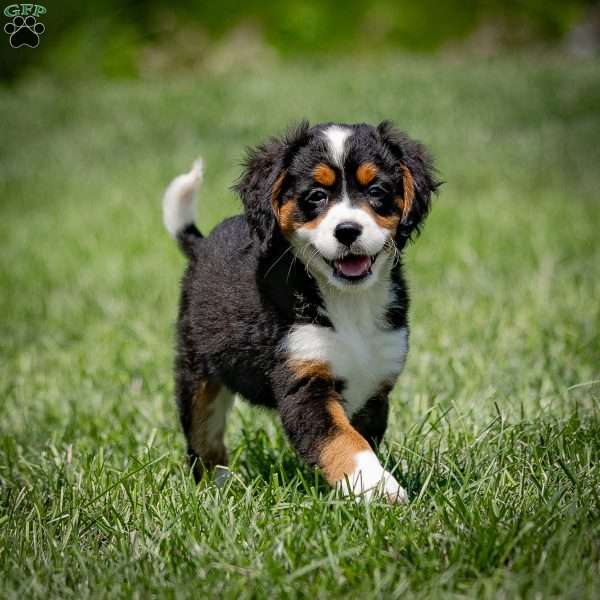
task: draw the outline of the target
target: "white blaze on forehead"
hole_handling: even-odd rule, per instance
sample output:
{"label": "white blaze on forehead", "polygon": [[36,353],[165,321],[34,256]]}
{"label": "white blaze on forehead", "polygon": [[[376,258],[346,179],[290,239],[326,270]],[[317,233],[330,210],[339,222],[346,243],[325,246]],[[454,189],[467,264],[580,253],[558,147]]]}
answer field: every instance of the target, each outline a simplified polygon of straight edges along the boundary
{"label": "white blaze on forehead", "polygon": [[328,145],[332,160],[337,166],[342,167],[344,158],[346,139],[351,135],[351,130],[347,128],[333,125],[324,130],[324,135]]}

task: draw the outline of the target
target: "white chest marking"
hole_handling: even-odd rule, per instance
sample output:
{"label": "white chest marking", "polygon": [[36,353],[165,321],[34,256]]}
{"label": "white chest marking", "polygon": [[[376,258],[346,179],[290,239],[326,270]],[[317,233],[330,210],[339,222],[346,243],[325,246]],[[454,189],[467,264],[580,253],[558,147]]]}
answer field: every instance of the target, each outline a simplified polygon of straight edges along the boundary
{"label": "white chest marking", "polygon": [[346,386],[343,392],[346,413],[351,418],[379,388],[386,381],[393,382],[402,370],[408,349],[408,336],[406,328],[391,330],[384,320],[385,310],[390,302],[389,287],[374,286],[374,288],[355,294],[333,290],[324,296],[326,311],[335,329],[309,324],[294,327],[288,337],[287,349],[292,359],[322,361],[328,363],[335,377],[345,380]]}

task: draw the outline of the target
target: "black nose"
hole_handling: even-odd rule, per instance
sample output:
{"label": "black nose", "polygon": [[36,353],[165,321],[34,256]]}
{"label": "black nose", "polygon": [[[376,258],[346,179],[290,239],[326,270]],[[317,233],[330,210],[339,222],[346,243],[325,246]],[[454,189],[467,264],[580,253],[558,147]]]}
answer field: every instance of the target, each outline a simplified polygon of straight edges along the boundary
{"label": "black nose", "polygon": [[345,221],[337,225],[334,232],[336,239],[341,243],[347,246],[351,246],[354,241],[359,237],[362,231],[362,226],[357,223],[349,221]]}

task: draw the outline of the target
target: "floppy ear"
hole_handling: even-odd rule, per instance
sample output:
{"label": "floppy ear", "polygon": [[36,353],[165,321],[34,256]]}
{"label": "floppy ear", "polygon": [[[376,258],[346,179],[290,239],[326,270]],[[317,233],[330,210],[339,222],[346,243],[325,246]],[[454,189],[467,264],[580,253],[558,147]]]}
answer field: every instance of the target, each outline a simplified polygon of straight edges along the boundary
{"label": "floppy ear", "polygon": [[397,164],[401,174],[402,188],[402,218],[397,230],[396,244],[401,249],[411,237],[418,234],[422,225],[430,210],[432,193],[435,193],[441,184],[435,176],[435,171],[432,158],[424,146],[408,137],[406,134],[395,128],[391,122],[385,120],[376,128],[384,144],[394,160]]}
{"label": "floppy ear", "polygon": [[273,137],[265,143],[254,148],[249,149],[244,164],[244,170],[234,189],[241,197],[246,217],[253,237],[258,241],[261,253],[266,254],[280,241],[284,239],[281,233],[276,219],[279,197],[283,190],[287,169],[295,151],[305,141],[309,127],[308,121],[302,121],[297,127],[289,130],[286,135],[280,138]]}

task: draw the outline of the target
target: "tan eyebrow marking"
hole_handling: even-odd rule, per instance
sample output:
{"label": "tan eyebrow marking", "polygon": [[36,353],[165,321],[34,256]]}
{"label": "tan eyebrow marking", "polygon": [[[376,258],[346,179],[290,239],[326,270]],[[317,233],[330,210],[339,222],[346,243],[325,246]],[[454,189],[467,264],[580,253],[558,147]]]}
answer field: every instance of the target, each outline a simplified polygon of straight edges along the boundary
{"label": "tan eyebrow marking", "polygon": [[286,173],[285,169],[279,176],[273,185],[272,189],[271,198],[271,204],[272,208],[278,222],[280,217],[279,199],[281,192]]}
{"label": "tan eyebrow marking", "polygon": [[295,222],[294,218],[297,206],[295,198],[291,198],[282,205],[277,214],[277,219],[283,234],[288,235],[298,227],[298,226]]}
{"label": "tan eyebrow marking", "polygon": [[313,171],[313,177],[316,182],[321,184],[325,186],[330,186],[334,184],[336,179],[336,175],[332,168],[327,165],[323,163],[319,163]]}
{"label": "tan eyebrow marking", "polygon": [[356,172],[356,178],[360,185],[365,186],[369,184],[377,175],[379,170],[375,164],[371,162],[366,162],[361,164],[358,168]]}
{"label": "tan eyebrow marking", "polygon": [[402,221],[404,221],[411,209],[414,197],[414,180],[410,171],[404,164],[400,164],[403,177],[404,196],[399,204],[402,212]]}

